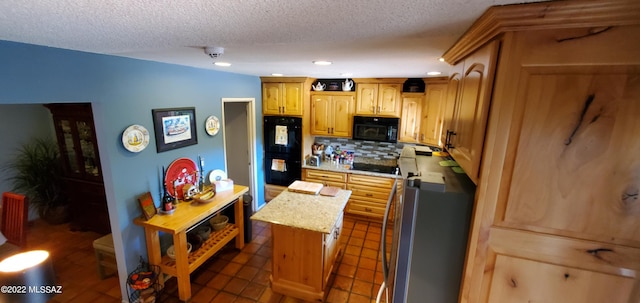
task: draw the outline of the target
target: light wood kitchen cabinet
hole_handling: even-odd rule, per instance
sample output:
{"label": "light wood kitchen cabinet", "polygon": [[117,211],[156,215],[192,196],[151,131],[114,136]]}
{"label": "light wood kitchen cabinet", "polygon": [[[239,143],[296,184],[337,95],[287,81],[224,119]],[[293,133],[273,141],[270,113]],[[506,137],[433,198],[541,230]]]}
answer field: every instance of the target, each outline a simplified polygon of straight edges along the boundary
{"label": "light wood kitchen cabinet", "polygon": [[419,139],[420,126],[422,114],[422,109],[424,97],[424,93],[402,93],[402,109],[401,114],[399,136],[398,140],[402,142],[408,142],[417,143]]}
{"label": "light wood kitchen cabinet", "polygon": [[270,201],[274,198],[278,196],[281,192],[287,189],[287,187],[283,186],[276,185],[270,184],[266,184],[264,185],[265,197],[265,202],[269,202]]}
{"label": "light wood kitchen cabinet", "polygon": [[445,148],[476,185],[479,177],[479,171],[484,142],[486,125],[487,121],[497,56],[499,48],[499,41],[492,41],[464,59],[463,70],[459,82],[456,78],[450,88],[458,87],[454,107],[453,117],[446,134],[448,139],[445,143]]}
{"label": "light wood kitchen cabinet", "polygon": [[640,302],[640,169],[640,141],[637,136],[640,131],[640,59],[638,55],[640,30],[640,2],[607,0],[598,2],[564,1],[490,8],[443,57],[449,62],[459,62],[490,40],[499,40],[501,45],[490,108],[473,220],[461,291],[461,302],[554,302],[581,303],[610,302],[619,303]]}
{"label": "light wood kitchen cabinet", "polygon": [[351,137],[353,125],[354,93],[350,92],[320,92],[311,94],[311,135],[318,135],[338,137]]}
{"label": "light wood kitchen cabinet", "polygon": [[348,177],[347,189],[352,191],[352,194],[347,205],[346,212],[350,214],[367,217],[367,218],[381,221],[383,219],[386,206],[395,183],[393,178],[389,178],[356,174],[349,174]]}
{"label": "light wood kitchen cabinet", "polygon": [[400,117],[401,109],[401,103],[402,83],[356,83],[356,89],[357,93],[355,114],[358,115]]}
{"label": "light wood kitchen cabinet", "polygon": [[442,129],[444,108],[446,101],[447,83],[427,83],[424,97],[421,109],[420,129],[417,142],[425,144],[443,147],[443,143],[441,139],[441,133]]}
{"label": "light wood kitchen cabinet", "polygon": [[306,84],[304,80],[297,80],[300,82],[266,82],[263,77],[262,89],[263,107],[263,115],[302,116],[305,97],[305,92]]}
{"label": "light wood kitchen cabinet", "polygon": [[324,170],[308,169],[303,169],[302,174],[302,180],[304,181],[320,183],[326,186],[330,186],[337,187],[342,189],[346,189],[347,175],[346,173],[333,172]]}

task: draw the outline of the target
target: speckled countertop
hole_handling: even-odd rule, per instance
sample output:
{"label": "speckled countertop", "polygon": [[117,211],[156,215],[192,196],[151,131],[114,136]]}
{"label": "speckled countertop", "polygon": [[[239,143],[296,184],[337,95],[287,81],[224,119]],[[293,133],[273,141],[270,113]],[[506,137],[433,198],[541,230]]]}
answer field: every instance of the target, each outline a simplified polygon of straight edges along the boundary
{"label": "speckled countertop", "polygon": [[335,197],[297,193],[286,190],[273,199],[251,217],[251,220],[263,221],[268,223],[277,224],[319,232],[328,234],[343,211],[351,194],[351,190],[340,190]]}
{"label": "speckled countertop", "polygon": [[342,165],[335,165],[328,162],[323,162],[318,166],[310,166],[304,163],[302,167],[304,169],[312,169],[330,171],[345,173],[359,174],[364,175],[382,177],[402,179],[402,175],[398,175],[385,173],[372,172],[366,171],[354,170],[347,168]]}

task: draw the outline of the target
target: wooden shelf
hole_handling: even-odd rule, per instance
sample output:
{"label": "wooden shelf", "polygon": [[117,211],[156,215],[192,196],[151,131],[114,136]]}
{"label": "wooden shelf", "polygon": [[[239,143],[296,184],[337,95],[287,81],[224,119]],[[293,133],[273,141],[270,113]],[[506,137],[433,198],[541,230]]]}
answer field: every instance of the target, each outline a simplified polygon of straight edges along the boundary
{"label": "wooden shelf", "polygon": [[[212,233],[209,238],[202,245],[198,250],[191,252],[188,256],[188,263],[189,273],[191,273],[238,235],[239,231],[238,227],[233,224],[227,224],[224,229]],[[176,261],[165,255],[162,259],[160,266],[163,273],[174,276],[177,276]]]}

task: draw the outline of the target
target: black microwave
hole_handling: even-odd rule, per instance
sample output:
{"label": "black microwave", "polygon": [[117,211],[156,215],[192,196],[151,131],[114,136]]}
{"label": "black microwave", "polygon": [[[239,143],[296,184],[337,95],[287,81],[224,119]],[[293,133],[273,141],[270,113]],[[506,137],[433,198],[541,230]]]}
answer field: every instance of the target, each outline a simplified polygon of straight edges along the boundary
{"label": "black microwave", "polygon": [[397,142],[399,123],[399,118],[378,117],[354,116],[353,127],[353,132],[352,139],[357,140],[361,140],[396,143]]}

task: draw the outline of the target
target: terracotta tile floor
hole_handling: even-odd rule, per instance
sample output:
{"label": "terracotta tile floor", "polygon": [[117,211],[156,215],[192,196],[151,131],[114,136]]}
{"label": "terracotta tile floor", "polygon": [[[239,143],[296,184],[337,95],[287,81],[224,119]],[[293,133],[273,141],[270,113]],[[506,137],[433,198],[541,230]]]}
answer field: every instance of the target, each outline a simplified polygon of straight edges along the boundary
{"label": "terracotta tile floor", "polygon": [[[275,302],[284,303],[304,301],[274,293],[269,286],[269,276],[271,272],[270,248],[270,225],[260,222],[253,222],[253,240],[240,251],[229,245],[205,263],[191,275],[193,303],[208,302]],[[37,220],[29,228],[28,248],[38,248],[47,249],[51,252],[58,281],[63,287],[63,293],[55,296],[50,302],[121,302],[119,285],[115,275],[103,280],[98,277],[92,241],[101,235],[91,232],[70,232],[68,225],[50,226],[44,222]],[[325,302],[374,302],[377,291],[382,281],[379,247],[380,243],[381,224],[355,220],[347,217],[344,223],[342,234],[343,251],[334,268],[331,287]],[[179,302],[175,277],[166,281],[160,298],[157,302]]]}

